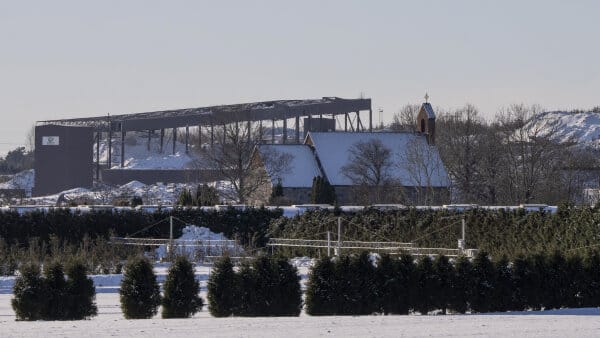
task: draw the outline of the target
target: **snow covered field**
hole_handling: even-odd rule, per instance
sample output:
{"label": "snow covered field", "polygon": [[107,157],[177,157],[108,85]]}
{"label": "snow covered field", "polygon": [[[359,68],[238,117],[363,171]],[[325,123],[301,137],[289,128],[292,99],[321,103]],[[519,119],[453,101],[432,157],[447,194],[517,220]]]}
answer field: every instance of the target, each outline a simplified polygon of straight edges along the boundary
{"label": "snow covered field", "polygon": [[600,311],[581,309],[582,315],[571,315],[575,310],[552,311],[545,315],[524,315],[514,314],[490,315],[405,316],[311,317],[304,314],[298,317],[255,318],[212,318],[206,309],[189,319],[161,319],[160,315],[148,320],[125,320],[120,311],[118,293],[104,293],[97,296],[99,315],[88,321],[42,322],[17,322],[10,306],[11,295],[5,294],[0,295],[0,325],[2,337],[92,337],[107,337],[111,336],[126,337],[138,336],[143,337],[286,337],[427,337],[436,336],[455,337],[478,336],[503,337],[597,337],[600,331]]}

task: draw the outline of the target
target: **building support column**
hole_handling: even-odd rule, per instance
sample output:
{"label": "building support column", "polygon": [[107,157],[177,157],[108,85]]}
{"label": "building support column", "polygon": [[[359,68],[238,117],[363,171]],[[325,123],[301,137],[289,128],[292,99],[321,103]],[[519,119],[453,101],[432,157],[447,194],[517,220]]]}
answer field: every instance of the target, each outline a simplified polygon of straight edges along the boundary
{"label": "building support column", "polygon": [[300,116],[298,115],[296,115],[295,120],[295,137],[295,141],[298,145],[300,142]]}
{"label": "building support column", "polygon": [[189,126],[186,126],[185,129],[185,151],[187,155],[189,152]]}
{"label": "building support column", "polygon": [[348,113],[344,113],[344,131],[347,132],[348,130]]}
{"label": "building support column", "polygon": [[101,130],[96,133],[96,178],[97,182],[99,180],[100,172],[100,141],[102,134]]}
{"label": "building support column", "polygon": [[262,144],[263,142],[263,129],[262,120],[260,120],[259,123],[259,143]]}
{"label": "building support column", "polygon": [[163,153],[164,141],[165,131],[163,127],[160,131],[160,153]]}
{"label": "building support column", "polygon": [[274,144],[275,142],[275,119],[272,119],[271,137],[271,143]]}
{"label": "building support column", "polygon": [[285,144],[287,143],[287,119],[284,118],[283,123],[283,132],[282,143]]}
{"label": "building support column", "polygon": [[372,110],[370,107],[369,112],[369,132],[372,132],[373,128],[372,127]]}
{"label": "building support column", "polygon": [[112,166],[112,123],[109,123],[109,130],[107,134],[108,152],[107,167],[109,170]]}
{"label": "building support column", "polygon": [[172,131],[172,154],[174,155],[176,151],[177,133],[177,128],[173,128]]}
{"label": "building support column", "polygon": [[249,145],[252,139],[252,134],[251,136],[252,129],[251,122],[249,119],[247,122],[247,141]]}
{"label": "building support column", "polygon": [[124,167],[125,155],[125,142],[126,132],[123,127],[123,123],[121,123],[121,152],[120,156],[121,158],[120,165],[122,169]]}
{"label": "building support column", "polygon": [[210,137],[211,151],[214,145],[214,125],[212,121],[211,120],[210,127]]}

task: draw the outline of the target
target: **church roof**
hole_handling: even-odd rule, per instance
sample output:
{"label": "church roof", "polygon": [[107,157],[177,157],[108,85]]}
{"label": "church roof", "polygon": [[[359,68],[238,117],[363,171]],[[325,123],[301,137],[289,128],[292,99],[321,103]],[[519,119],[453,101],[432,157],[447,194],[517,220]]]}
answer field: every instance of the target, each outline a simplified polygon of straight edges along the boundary
{"label": "church roof", "polygon": [[428,117],[428,119],[434,119],[436,118],[435,113],[430,103],[426,102],[422,104],[421,109],[425,111]]}
{"label": "church roof", "polygon": [[[300,144],[270,144],[268,145],[260,145],[257,147],[263,160],[265,167],[273,185],[277,184],[280,178],[283,187],[312,187],[312,181],[315,176],[323,176],[320,170],[312,150],[308,145]],[[288,164],[283,172],[277,173],[276,165],[268,161],[264,161],[265,158],[271,158],[273,154],[277,155],[284,154],[288,159]]]}
{"label": "church roof", "polygon": [[[394,165],[390,172],[391,176],[405,186],[421,186],[444,187],[450,186],[447,173],[436,148],[428,144],[425,135],[409,132],[395,133],[385,132],[310,132],[307,136],[306,141],[314,146],[315,152],[319,159],[326,177],[332,185],[345,186],[356,184],[344,175],[342,168],[350,162],[350,150],[353,145],[359,142],[367,142],[373,139],[378,139],[392,151],[392,158]],[[416,159],[412,154],[416,152],[407,152],[408,149],[419,149],[420,157]],[[420,164],[413,163],[420,162]]]}

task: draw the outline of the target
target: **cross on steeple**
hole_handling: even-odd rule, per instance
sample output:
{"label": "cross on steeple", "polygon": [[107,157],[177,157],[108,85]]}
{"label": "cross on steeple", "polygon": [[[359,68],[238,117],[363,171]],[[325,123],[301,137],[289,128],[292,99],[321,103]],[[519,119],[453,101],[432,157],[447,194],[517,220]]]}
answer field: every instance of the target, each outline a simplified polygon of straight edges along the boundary
{"label": "cross on steeple", "polygon": [[429,96],[427,92],[426,93],[424,97],[426,103],[428,103]]}

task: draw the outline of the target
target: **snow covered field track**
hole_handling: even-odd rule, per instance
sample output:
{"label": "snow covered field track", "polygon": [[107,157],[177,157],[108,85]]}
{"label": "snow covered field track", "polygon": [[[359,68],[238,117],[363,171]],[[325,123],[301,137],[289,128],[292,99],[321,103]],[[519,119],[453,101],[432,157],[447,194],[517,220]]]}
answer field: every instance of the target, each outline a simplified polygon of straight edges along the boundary
{"label": "snow covered field track", "polygon": [[[549,311],[550,315],[524,315],[520,314],[492,315],[403,316],[321,317],[311,317],[303,314],[299,317],[253,318],[225,318],[219,319],[211,317],[205,309],[191,319],[162,319],[158,316],[147,320],[124,320],[119,307],[118,293],[108,293],[96,295],[100,314],[93,319],[84,321],[30,322],[17,322],[10,306],[11,294],[0,294],[0,325],[2,337],[153,337],[284,337],[429,337],[434,336],[457,337],[477,336],[510,337],[597,337],[600,332],[600,311],[587,309],[581,310]],[[569,315],[574,313],[583,315]]]}

